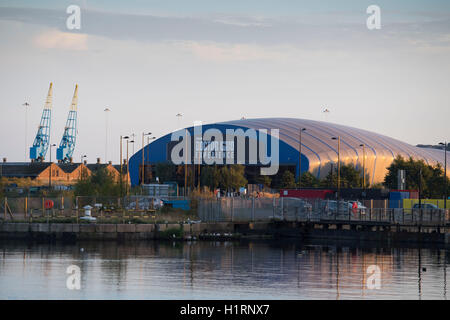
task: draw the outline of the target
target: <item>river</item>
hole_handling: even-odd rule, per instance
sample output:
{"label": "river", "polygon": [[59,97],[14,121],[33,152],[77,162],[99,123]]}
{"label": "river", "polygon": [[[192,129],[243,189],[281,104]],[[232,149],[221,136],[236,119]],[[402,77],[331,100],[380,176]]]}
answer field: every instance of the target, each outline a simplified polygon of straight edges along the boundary
{"label": "river", "polygon": [[[354,244],[309,244],[290,241],[206,242],[149,242],[118,243],[114,242],[82,242],[70,245],[56,244],[28,244],[21,242],[0,242],[0,299],[234,299],[447,299],[446,268],[450,261],[447,250],[440,248],[383,247]],[[78,269],[79,289],[73,286],[74,281],[68,283],[68,269],[73,271]]]}

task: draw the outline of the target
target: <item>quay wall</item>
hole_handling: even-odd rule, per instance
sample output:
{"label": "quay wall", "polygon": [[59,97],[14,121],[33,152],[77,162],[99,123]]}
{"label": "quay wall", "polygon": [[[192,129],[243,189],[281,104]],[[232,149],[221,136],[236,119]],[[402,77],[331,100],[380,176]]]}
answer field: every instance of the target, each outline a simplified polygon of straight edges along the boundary
{"label": "quay wall", "polygon": [[369,225],[350,223],[323,223],[301,222],[251,222],[247,223],[219,222],[212,223],[180,224],[93,224],[37,223],[0,223],[0,240],[59,240],[66,241],[89,240],[115,240],[119,241],[130,240],[160,240],[164,239],[177,240],[203,239],[207,240],[222,239],[226,240],[248,238],[294,238],[306,240],[322,239],[335,240],[352,240],[386,242],[418,242],[450,244],[450,230],[445,226],[438,227],[422,225],[410,226],[374,224]]}

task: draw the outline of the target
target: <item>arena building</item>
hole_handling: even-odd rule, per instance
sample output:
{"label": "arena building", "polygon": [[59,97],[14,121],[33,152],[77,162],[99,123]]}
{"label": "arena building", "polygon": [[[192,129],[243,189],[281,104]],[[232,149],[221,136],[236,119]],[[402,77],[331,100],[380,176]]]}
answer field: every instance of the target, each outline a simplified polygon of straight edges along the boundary
{"label": "arena building", "polygon": [[386,169],[398,155],[407,158],[411,157],[416,160],[422,159],[429,165],[444,164],[444,151],[428,148],[420,148],[383,135],[364,130],[337,124],[311,120],[291,118],[262,118],[258,119],[246,119],[195,126],[179,130],[155,140],[133,155],[129,160],[131,184],[136,185],[140,184],[143,176],[146,184],[147,170],[154,170],[154,165],[159,162],[171,162],[179,165],[190,164],[203,165],[240,163],[245,165],[247,178],[250,182],[252,177],[261,174],[278,175],[286,169],[292,170],[298,177],[300,164],[302,173],[308,171],[319,178],[325,177],[336,164],[339,156],[341,163],[353,164],[359,168],[364,167],[371,184],[382,182],[386,173]]}

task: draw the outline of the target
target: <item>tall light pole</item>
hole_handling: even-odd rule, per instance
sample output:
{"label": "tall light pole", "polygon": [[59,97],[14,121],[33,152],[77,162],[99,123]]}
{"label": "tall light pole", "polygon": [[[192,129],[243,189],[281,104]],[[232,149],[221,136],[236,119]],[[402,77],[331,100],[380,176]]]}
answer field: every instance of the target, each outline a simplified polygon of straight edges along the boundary
{"label": "tall light pole", "polygon": [[337,137],[332,137],[332,140],[337,140],[338,142],[338,153],[337,151],[338,159],[338,165],[337,163],[338,169],[337,185],[338,193],[338,199],[340,199],[340,145],[341,137],[339,136]]}
{"label": "tall light pole", "polygon": [[108,127],[108,114],[111,110],[109,108],[105,108],[104,110],[105,114],[105,163],[109,162],[108,161],[108,155],[107,151],[108,141],[108,132],[109,134]]}
{"label": "tall light pole", "polygon": [[133,133],[130,135],[132,139],[133,140],[129,142],[133,144],[132,149],[133,154],[132,152],[133,156],[134,154],[134,146],[135,134]]}
{"label": "tall light pole", "polygon": [[185,147],[184,151],[185,155],[185,172],[184,177],[185,175],[184,184],[184,197],[188,196],[187,195],[187,153],[188,155],[187,148],[187,129],[185,129]]}
{"label": "tall light pole", "polygon": [[123,140],[125,139],[129,139],[129,137],[127,136],[120,136],[120,172],[120,187],[121,195],[122,197],[123,189],[123,151],[122,153],[123,145]]}
{"label": "tall light pole", "polygon": [[360,144],[361,147],[363,147],[363,189],[367,188],[366,187],[365,174],[365,144]]}
{"label": "tall light pole", "polygon": [[[84,164],[83,163],[83,158],[85,158],[88,156],[86,155],[81,155],[80,158],[80,165]],[[81,167],[82,168],[81,171],[80,176],[80,180],[83,180],[83,168]]]}
{"label": "tall light pole", "polygon": [[447,170],[446,172],[447,164],[447,145],[448,147],[447,141],[444,143],[439,143],[439,145],[443,145],[444,147],[444,174],[445,188],[445,192],[444,209],[448,208],[447,207],[446,205],[447,203],[448,198],[448,194],[447,175]]}
{"label": "tall light pole", "polygon": [[305,129],[307,128],[301,128],[299,131],[299,175],[298,184],[298,188],[301,188],[301,175],[302,177],[301,168],[301,160],[302,142],[302,132],[307,130]]}
{"label": "tall light pole", "polygon": [[[141,185],[145,184],[144,183],[145,175],[145,165],[144,158],[145,160],[144,153],[144,137],[147,136],[147,148],[149,148],[148,146],[151,133],[152,134],[151,132],[147,133],[142,132],[142,174]],[[152,137],[152,139],[155,139],[155,137]]]}
{"label": "tall light pole", "polygon": [[52,177],[52,147],[56,146],[56,144],[50,144],[50,158],[49,175],[49,189],[51,189]]}
{"label": "tall light pole", "polygon": [[127,169],[126,186],[126,193],[128,196],[129,190],[128,180],[129,178],[129,143],[133,143],[134,146],[134,140],[131,140],[127,139]]}
{"label": "tall light pole", "polygon": [[181,120],[183,115],[181,113],[177,113],[179,114],[176,114],[176,116],[178,119],[177,124],[178,128],[176,129],[181,129]]}
{"label": "tall light pole", "polygon": [[27,160],[27,156],[28,152],[27,147],[27,137],[28,119],[28,107],[31,105],[27,102],[23,103],[23,105],[25,108],[25,163]]}

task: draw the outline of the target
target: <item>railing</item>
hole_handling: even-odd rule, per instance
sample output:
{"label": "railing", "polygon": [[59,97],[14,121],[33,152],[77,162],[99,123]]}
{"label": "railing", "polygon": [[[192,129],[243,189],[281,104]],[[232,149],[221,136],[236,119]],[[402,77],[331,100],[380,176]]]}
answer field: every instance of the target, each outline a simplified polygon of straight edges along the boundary
{"label": "railing", "polygon": [[263,198],[221,198],[223,199],[205,200],[198,201],[198,215],[201,221],[228,222],[276,221],[333,222],[365,222],[390,224],[413,225],[444,225],[450,222],[449,211],[442,209],[409,209],[397,208],[393,209],[387,208],[354,208],[345,201],[336,202],[317,199],[275,198],[271,199]]}

